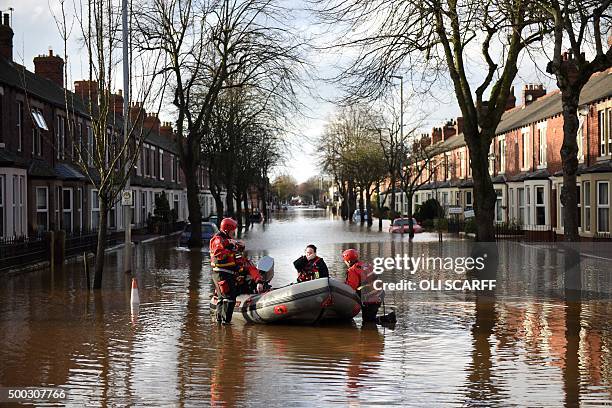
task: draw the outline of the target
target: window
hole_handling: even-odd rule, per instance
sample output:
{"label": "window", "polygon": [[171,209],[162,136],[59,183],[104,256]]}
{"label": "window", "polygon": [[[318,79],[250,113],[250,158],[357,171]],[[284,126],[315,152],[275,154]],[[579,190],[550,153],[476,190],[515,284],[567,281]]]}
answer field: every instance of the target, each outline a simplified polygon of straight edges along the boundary
{"label": "window", "polygon": [[546,225],[545,210],[545,203],[544,186],[535,186],[535,207],[536,225]]}
{"label": "window", "polygon": [[160,180],[162,180],[164,179],[163,172],[163,149],[160,148],[159,151],[159,176]]}
{"label": "window", "polygon": [[546,166],[547,160],[546,156],[547,152],[547,145],[546,128],[545,124],[538,126],[538,139],[539,145],[538,158],[538,162],[540,166]]}
{"label": "window", "polygon": [[4,237],[5,235],[5,213],[4,204],[5,198],[4,200],[5,194],[5,179],[4,175],[0,175],[0,237]]}
{"label": "window", "polygon": [[42,156],[42,138],[41,133],[39,128],[33,126],[32,131],[32,155]]}
{"label": "window", "polygon": [[525,223],[528,225],[532,224],[531,223],[531,207],[531,189],[528,185],[525,190],[526,198],[525,208],[526,210],[525,219]]}
{"label": "window", "polygon": [[149,145],[147,144],[143,144],[143,151],[142,155],[144,159],[144,175],[149,177],[150,173],[150,162],[149,149]]}
{"label": "window", "polygon": [[459,153],[460,172],[460,178],[464,178],[465,176],[465,160],[464,153],[465,152],[461,151]]}
{"label": "window", "polygon": [[144,224],[147,220],[147,210],[146,199],[147,197],[146,192],[142,191],[141,194],[141,217],[140,222]]}
{"label": "window", "polygon": [[93,132],[92,127],[88,125],[86,129],[87,131],[87,147],[88,165],[89,167],[93,167],[94,155],[94,143]]}
{"label": "window", "polygon": [[498,189],[495,189],[496,196],[495,211],[495,222],[499,223],[503,222],[503,213],[502,202],[503,194],[502,190]]}
{"label": "window", "polygon": [[584,123],[585,121],[583,116],[582,115],[579,119],[579,127],[577,133],[578,154],[578,158],[579,162],[583,162],[584,160],[584,134],[585,130],[584,127]]}
{"label": "window", "polygon": [[63,116],[57,115],[56,142],[56,159],[64,159],[65,155],[65,136],[66,128],[65,130],[66,120]]}
{"label": "window", "polygon": [[48,230],[48,187],[36,187],[36,201],[37,223],[37,232],[41,233]]}
{"label": "window", "polygon": [[525,189],[523,188],[518,188],[517,191],[518,195],[517,199],[518,203],[518,221],[520,225],[524,225],[525,221]]}
{"label": "window", "polygon": [[580,229],[582,226],[582,209],[581,188],[580,184],[577,184],[576,189],[577,187],[577,216],[578,228]]}
{"label": "window", "polygon": [[612,136],[611,132],[612,122],[612,109],[608,108],[604,110],[603,109],[598,112],[598,126],[600,145],[600,156],[606,156],[612,153]]}
{"label": "window", "polygon": [[174,194],[174,203],[173,208],[175,211],[177,215],[179,211],[179,194]]}
{"label": "window", "polygon": [[559,219],[558,220],[558,226],[559,228],[563,228],[564,224],[564,206],[561,199],[562,194],[563,184],[559,184],[557,190],[558,201],[558,205],[559,209],[558,214]]}
{"label": "window", "polygon": [[155,157],[156,147],[154,146],[150,146],[150,176],[154,178],[156,177],[155,162]]}
{"label": "window", "polygon": [[609,219],[610,211],[609,188],[609,182],[597,182],[597,232],[602,233],[609,233],[610,231]]}
{"label": "window", "polygon": [[97,230],[99,225],[100,217],[100,203],[98,194],[98,190],[91,190],[91,230]]}
{"label": "window", "polygon": [[583,191],[583,195],[584,217],[584,231],[590,232],[591,228],[591,213],[590,186],[590,182],[586,181],[588,182],[584,182]]}
{"label": "window", "polygon": [[73,123],[73,132],[74,132],[72,141],[73,143],[73,149],[72,156],[74,161],[80,161],[80,156],[79,147],[81,143],[82,137],[82,123],[79,122],[76,126]]}
{"label": "window", "polygon": [[17,149],[20,153],[21,152],[23,143],[23,102],[19,101],[17,101],[17,132],[18,144]]}
{"label": "window", "polygon": [[527,128],[523,128],[521,132],[522,148],[522,153],[521,168],[523,169],[527,169],[529,165],[529,129]]}
{"label": "window", "polygon": [[515,210],[515,192],[513,188],[508,189],[509,199],[509,219],[514,221],[516,219]]}
{"label": "window", "polygon": [[[456,192],[455,193],[455,205],[459,206],[460,204],[460,192],[458,191]],[[418,194],[417,197],[418,199]],[[418,205],[418,202],[417,203]]]}
{"label": "window", "polygon": [[505,137],[503,137],[499,139],[498,143],[499,151],[500,169],[500,173],[504,173],[506,168],[506,146]]}
{"label": "window", "polygon": [[448,192],[443,192],[442,195],[442,205],[444,206],[448,206],[449,202],[449,196]]}
{"label": "window", "polygon": [[490,175],[494,175],[495,173],[495,160],[494,143],[491,143],[490,146],[488,156],[488,170]]}
{"label": "window", "polygon": [[471,207],[473,205],[472,202],[472,192],[470,191],[466,191],[465,195],[466,201],[466,207]]}
{"label": "window", "polygon": [[70,188],[63,188],[62,205],[63,210],[62,227],[66,232],[73,232],[73,190]]}
{"label": "window", "polygon": [[75,196],[74,205],[76,213],[75,223],[74,230],[77,231],[81,231],[83,227],[83,220],[82,207],[83,203],[82,196],[82,188],[77,188],[75,191]]}

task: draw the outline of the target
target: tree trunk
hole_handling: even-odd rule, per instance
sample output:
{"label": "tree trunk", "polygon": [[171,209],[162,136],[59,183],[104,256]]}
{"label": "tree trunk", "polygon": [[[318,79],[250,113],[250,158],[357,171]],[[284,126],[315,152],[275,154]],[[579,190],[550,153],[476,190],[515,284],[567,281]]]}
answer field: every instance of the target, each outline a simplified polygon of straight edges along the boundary
{"label": "tree trunk", "polygon": [[365,221],[364,204],[364,192],[362,187],[360,187],[359,192],[359,199],[360,219],[360,223],[363,225]]}
{"label": "tree trunk", "polygon": [[414,232],[414,228],[412,220],[413,216],[412,206],[414,191],[410,191],[406,194],[407,198],[407,217],[409,220],[409,239],[411,240],[413,239],[415,234]]}
{"label": "tree trunk", "polygon": [[370,187],[368,187],[365,192],[366,194],[366,210],[368,215],[367,224],[367,225],[371,227],[373,223],[373,217],[371,201],[371,197],[372,193],[370,189]]}
{"label": "tree trunk", "polygon": [[387,195],[391,192],[391,197],[390,208],[389,217],[392,222],[395,218],[395,206],[396,202],[395,189],[396,179],[395,174],[393,171],[391,174],[390,180],[390,184]]}
{"label": "tree trunk", "polygon": [[474,205],[476,228],[476,240],[480,242],[495,242],[494,225],[494,219],[496,196],[491,178],[488,169],[489,165],[488,160],[489,144],[482,141],[485,136],[477,133],[469,137],[466,131],[466,140],[472,139],[470,144],[468,140],[468,145],[471,158],[471,165],[473,177],[474,191]]}
{"label": "tree trunk", "polygon": [[201,222],[202,218],[201,213],[201,209],[199,197],[200,190],[197,181],[196,170],[192,168],[193,166],[186,164],[186,169],[188,170],[185,175],[187,188],[187,196],[189,215],[189,220],[192,230],[190,239],[187,245],[191,248],[197,248],[202,247],[201,230]]}
{"label": "tree trunk", "polygon": [[233,192],[230,186],[226,184],[226,192],[227,190],[226,199],[226,213],[228,217],[235,217],[235,211],[233,199]]}
{"label": "tree trunk", "polygon": [[236,219],[238,223],[238,228],[239,232],[242,228],[243,224],[243,217],[242,204],[241,197],[239,192],[236,192]]}
{"label": "tree trunk", "polygon": [[100,197],[99,202],[99,213],[98,234],[98,238],[94,271],[94,280],[93,289],[101,289],[102,283],[102,278],[105,260],[105,252],[107,236],[107,226],[108,218],[107,214],[108,210],[108,199],[106,198]]}
{"label": "tree trunk", "polygon": [[565,240],[575,242],[579,241],[578,225],[577,198],[576,175],[578,167],[578,157],[577,133],[579,125],[578,112],[579,97],[581,89],[577,87],[570,89],[565,89],[562,93],[563,119],[563,143],[560,152],[562,161],[563,175],[563,184],[561,192],[561,202],[565,208],[563,216]]}
{"label": "tree trunk", "polygon": [[380,182],[378,182],[376,186],[377,202],[377,207],[379,215],[378,220],[378,227],[379,231],[382,231],[382,222],[383,212],[381,207],[380,190]]}
{"label": "tree trunk", "polygon": [[268,220],[269,216],[268,212],[267,193],[266,195],[267,189],[265,185],[261,187],[260,187],[259,191],[260,195],[261,205],[261,211],[264,217],[264,222]]}
{"label": "tree trunk", "polygon": [[247,229],[249,227],[251,222],[250,221],[251,210],[249,210],[249,208],[248,191],[247,193],[246,191],[242,193],[242,197],[244,205],[245,213],[245,225]]}

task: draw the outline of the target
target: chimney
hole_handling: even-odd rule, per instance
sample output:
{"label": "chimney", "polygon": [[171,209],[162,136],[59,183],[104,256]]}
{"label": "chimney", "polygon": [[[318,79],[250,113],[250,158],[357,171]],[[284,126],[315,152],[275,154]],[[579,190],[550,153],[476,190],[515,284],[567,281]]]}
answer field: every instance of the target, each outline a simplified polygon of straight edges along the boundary
{"label": "chimney", "polygon": [[432,145],[437,143],[441,141],[442,139],[442,128],[435,128],[435,126],[432,130],[431,135],[432,141]]}
{"label": "chimney", "polygon": [[506,103],[505,111],[509,110],[515,107],[516,105],[516,98],[514,92],[514,86],[512,86]]}
{"label": "chimney", "polygon": [[92,105],[96,106],[98,103],[98,85],[96,81],[91,81],[83,80],[81,81],[75,81],[75,94],[79,95],[84,101],[89,101],[91,97]]}
{"label": "chimney", "polygon": [[464,121],[463,117],[457,117],[455,122],[456,134],[458,135],[463,133],[464,125]]}
{"label": "chimney", "polygon": [[124,99],[122,94],[122,90],[118,90],[118,94],[115,94],[111,95],[112,105],[115,115],[123,117],[123,107]]}
{"label": "chimney", "polygon": [[129,113],[130,111],[130,121],[133,123],[137,122],[135,121],[140,121],[141,124],[146,120],[147,114],[143,107],[142,103],[136,102],[134,102],[130,108]]}
{"label": "chimney", "polygon": [[453,121],[452,119],[447,122],[446,123],[442,129],[442,140],[445,141],[447,140],[456,134],[456,129],[454,119]]}
{"label": "chimney", "polygon": [[165,122],[160,126],[159,131],[160,135],[166,137],[170,140],[174,139],[173,138],[173,130],[171,122]]}
{"label": "chimney", "polygon": [[144,127],[147,129],[160,133],[160,127],[161,123],[156,113],[151,113],[146,116],[144,120]]}
{"label": "chimney", "polygon": [[527,106],[546,94],[546,90],[542,84],[528,84],[523,86],[522,96],[523,106]]}
{"label": "chimney", "polygon": [[53,54],[53,50],[49,49],[48,55],[41,55],[34,58],[35,72],[38,75],[52,81],[62,88],[64,87],[63,77],[64,79],[63,70],[64,62],[62,58]]}
{"label": "chimney", "polygon": [[3,17],[2,22],[0,26],[0,56],[12,62],[13,52],[13,45],[12,41],[14,34],[13,30],[10,26],[9,17],[9,13],[5,13],[1,16]]}

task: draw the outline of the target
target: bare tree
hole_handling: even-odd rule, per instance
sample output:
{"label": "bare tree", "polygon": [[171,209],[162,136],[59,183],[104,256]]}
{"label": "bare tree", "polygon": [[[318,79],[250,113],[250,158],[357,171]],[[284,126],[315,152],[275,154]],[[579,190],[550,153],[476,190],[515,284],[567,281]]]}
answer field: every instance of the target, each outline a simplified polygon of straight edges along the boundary
{"label": "bare tree", "polygon": [[[87,0],[86,4],[74,3],[74,21],[80,29],[86,54],[86,62],[89,70],[85,96],[87,109],[91,119],[90,135],[77,135],[73,127],[76,120],[74,109],[75,95],[65,90],[67,116],[73,115],[72,120],[68,120],[69,133],[73,135],[73,161],[86,176],[97,193],[96,198],[99,202],[98,220],[91,220],[98,235],[94,273],[94,289],[101,289],[107,240],[109,211],[118,203],[121,193],[130,177],[146,134],[142,124],[142,109],[131,119],[114,114],[117,96],[113,94],[113,87],[118,75],[117,65],[120,61],[119,50],[126,45],[121,43],[121,3],[116,0]],[[146,55],[140,54],[133,56],[134,75],[138,77],[138,86],[133,87],[140,107],[149,102],[156,79],[157,65],[158,59],[150,53]],[[64,44],[64,55],[66,59],[66,46],[69,35],[67,16],[64,1],[61,1],[61,17],[54,16]],[[66,81],[68,77],[68,68],[66,65],[64,75]]]}
{"label": "bare tree", "polygon": [[300,45],[282,24],[284,11],[277,1],[261,0],[222,0],[211,2],[203,0],[152,0],[152,5],[143,7],[138,23],[144,36],[144,49],[160,49],[166,57],[165,71],[171,74],[173,86],[172,100],[176,109],[177,119],[178,148],[182,170],[186,174],[189,215],[189,219],[193,226],[193,231],[189,245],[193,247],[201,246],[201,213],[196,175],[202,163],[202,144],[206,136],[210,134],[213,111],[219,95],[224,89],[256,84],[278,92],[292,88],[292,81],[296,79],[294,68],[301,63],[299,57]]}
{"label": "bare tree", "polygon": [[[356,47],[360,54],[338,78],[345,84],[350,98],[376,98],[388,89],[390,76],[400,73],[423,91],[427,91],[446,74],[450,77],[456,98],[464,119],[464,135],[470,153],[474,187],[478,241],[494,241],[494,211],[496,198],[488,168],[488,151],[497,127],[506,108],[511,86],[517,72],[517,63],[524,48],[542,38],[541,15],[531,2],[519,0],[426,0],[406,1],[384,0],[350,0],[346,1],[322,0],[317,2],[319,14],[325,21],[336,24],[345,23],[349,29],[345,34],[346,40],[337,42],[336,47]],[[480,80],[474,79],[469,66],[471,59],[484,63],[486,69]],[[484,95],[488,91],[488,101]]]}
{"label": "bare tree", "polygon": [[562,158],[563,182],[561,201],[566,210],[563,215],[565,240],[570,241],[579,241],[578,224],[579,212],[571,210],[578,207],[576,176],[578,165],[578,153],[577,134],[579,126],[578,110],[581,91],[593,74],[612,67],[612,48],[607,40],[611,29],[612,9],[610,0],[554,0],[550,1],[539,1],[542,7],[550,16],[553,29],[554,52],[547,66],[547,72],[554,74],[561,92],[564,136],[560,153]]}

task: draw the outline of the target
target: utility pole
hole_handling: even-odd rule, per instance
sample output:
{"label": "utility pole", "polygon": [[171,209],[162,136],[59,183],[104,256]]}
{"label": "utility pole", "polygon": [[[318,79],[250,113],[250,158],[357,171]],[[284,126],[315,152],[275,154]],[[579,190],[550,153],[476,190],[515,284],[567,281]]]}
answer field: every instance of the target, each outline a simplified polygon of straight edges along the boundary
{"label": "utility pole", "polygon": [[[124,91],[123,110],[123,120],[124,140],[127,140],[129,136],[129,112],[130,90],[129,42],[128,23],[128,0],[122,0],[122,36],[123,46],[122,50],[123,58],[123,87]],[[123,264],[125,273],[131,273],[132,258],[131,253],[131,205],[124,205],[125,240],[124,245],[124,260]],[[125,170],[128,176],[124,191],[130,191],[130,174],[132,169],[130,167],[130,161],[126,159]],[[132,205],[134,199],[133,194],[131,194]]]}
{"label": "utility pole", "polygon": [[[390,77],[393,78],[400,79],[400,140],[401,142],[400,153],[402,156],[401,160],[400,173],[400,182],[403,187],[403,177],[401,172],[403,171],[404,151],[404,144],[403,133],[404,127],[403,123],[404,109],[403,86],[403,76],[393,75]],[[404,210],[404,192],[402,187],[400,201],[401,206],[400,211],[400,218],[402,217]],[[395,191],[395,186],[393,186],[393,187]]]}

